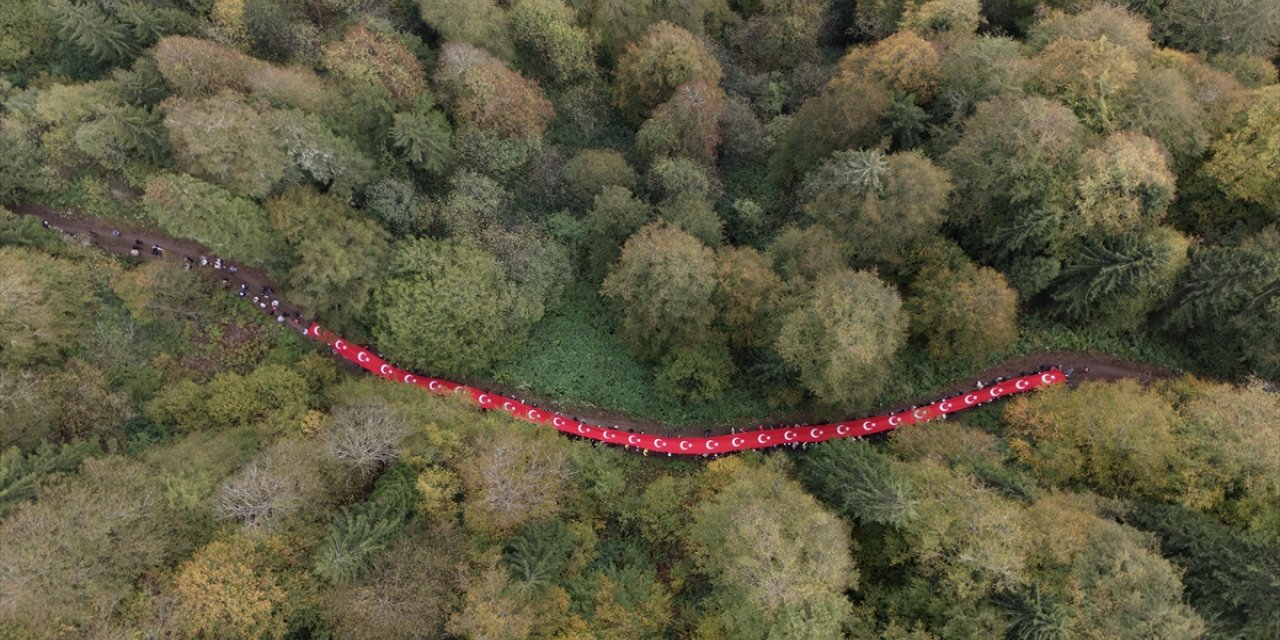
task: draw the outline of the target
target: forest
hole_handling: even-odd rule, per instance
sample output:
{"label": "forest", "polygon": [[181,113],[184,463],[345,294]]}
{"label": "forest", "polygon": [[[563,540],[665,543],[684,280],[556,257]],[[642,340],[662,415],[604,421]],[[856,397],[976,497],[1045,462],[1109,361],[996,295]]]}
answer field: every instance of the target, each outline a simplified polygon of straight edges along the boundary
{"label": "forest", "polygon": [[[942,640],[1280,639],[1280,2],[1257,0],[1,0],[0,5],[0,640],[219,638]],[[409,370],[528,398],[590,421],[700,435],[770,424],[808,424],[897,410],[1004,364],[1084,353],[1125,362],[1144,375],[1086,376],[880,437],[691,460],[581,443],[463,402],[359,373],[180,260],[118,256],[44,228],[32,207],[84,222],[196,241],[224,260],[261,271],[309,317]]]}

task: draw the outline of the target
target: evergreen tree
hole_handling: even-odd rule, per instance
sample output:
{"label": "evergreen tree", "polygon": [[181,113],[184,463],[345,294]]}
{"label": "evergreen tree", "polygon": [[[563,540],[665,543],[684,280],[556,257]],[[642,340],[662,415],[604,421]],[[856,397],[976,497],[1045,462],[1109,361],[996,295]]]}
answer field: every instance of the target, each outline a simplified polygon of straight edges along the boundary
{"label": "evergreen tree", "polygon": [[408,161],[416,167],[433,174],[441,174],[451,164],[454,154],[452,146],[452,129],[444,114],[419,101],[419,105],[412,112],[395,114],[394,123],[390,130],[389,135],[393,144]]}
{"label": "evergreen tree", "polygon": [[1132,233],[1099,242],[1085,244],[1076,257],[1068,260],[1062,271],[1052,296],[1063,314],[1074,321],[1114,329],[1131,329],[1141,325],[1148,313],[1168,297],[1180,272],[1186,265],[1188,240],[1172,229],[1160,227],[1149,232]]}
{"label": "evergreen tree", "polygon": [[79,3],[72,0],[55,0],[47,6],[51,16],[58,27],[59,37],[73,44],[101,62],[113,65],[124,64],[134,58],[142,48],[131,28],[104,11],[96,3]]}

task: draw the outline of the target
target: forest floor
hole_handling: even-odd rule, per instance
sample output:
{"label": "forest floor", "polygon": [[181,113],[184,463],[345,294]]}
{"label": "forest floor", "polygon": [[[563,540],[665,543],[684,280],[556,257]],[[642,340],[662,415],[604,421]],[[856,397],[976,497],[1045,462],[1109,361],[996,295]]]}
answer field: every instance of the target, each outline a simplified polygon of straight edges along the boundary
{"label": "forest floor", "polygon": [[[1115,380],[1133,377],[1144,384],[1173,376],[1172,371],[1149,364],[1123,360],[1095,352],[1052,351],[1025,355],[999,362],[922,397],[903,400],[890,407],[881,407],[876,413],[928,402],[974,388],[979,381],[988,381],[998,377],[1011,377],[1047,364],[1071,371],[1070,384],[1075,385],[1088,380]],[[175,238],[157,229],[122,224],[89,217],[70,217],[40,205],[26,203],[6,206],[13,212],[46,220],[51,227],[115,254],[128,256],[136,241],[141,243],[139,258],[148,260],[165,259],[181,260],[186,256],[197,262],[202,255],[212,262],[217,253],[194,241]],[[562,412],[588,422],[642,430],[648,433],[671,435],[689,432],[689,428],[674,427],[595,407],[563,407]],[[279,290],[262,269],[237,264],[237,273],[203,267],[200,272],[219,281],[226,277],[228,294],[233,295],[244,282],[251,298],[267,286],[273,291]],[[552,401],[525,390],[517,391],[495,383],[476,379],[451,378],[459,382],[519,399],[537,406],[550,406]],[[303,336],[310,321],[305,310],[273,294],[271,298],[280,300],[279,312],[290,318],[285,324]],[[810,424],[816,420],[805,412],[790,412],[772,418],[760,420],[751,425]],[[732,425],[705,425],[712,434],[727,433]],[[162,256],[152,256],[151,245],[157,245],[164,249]]]}

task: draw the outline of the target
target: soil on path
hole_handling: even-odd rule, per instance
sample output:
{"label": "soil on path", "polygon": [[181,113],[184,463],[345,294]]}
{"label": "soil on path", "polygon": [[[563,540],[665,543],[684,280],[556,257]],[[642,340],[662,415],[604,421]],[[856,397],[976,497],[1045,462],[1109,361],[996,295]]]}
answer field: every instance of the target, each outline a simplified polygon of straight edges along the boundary
{"label": "soil on path", "polygon": [[[140,243],[139,258],[149,260],[166,259],[180,261],[190,258],[201,273],[220,282],[225,278],[228,295],[235,295],[243,282],[247,290],[246,304],[252,304],[251,298],[267,288],[280,303],[279,310],[270,315],[284,314],[289,321],[282,323],[304,336],[311,319],[302,308],[274,295],[276,288],[262,269],[236,263],[236,273],[198,266],[201,256],[212,263],[218,254],[196,242],[172,237],[155,228],[125,225],[89,217],[72,217],[39,205],[25,203],[6,207],[19,215],[32,216],[48,222],[50,227],[116,254],[126,256]],[[1000,362],[947,386],[926,397],[905,400],[897,406],[920,404],[971,389],[980,381],[989,381],[998,377],[1011,377],[1047,364],[1071,371],[1070,384],[1074,385],[1087,380],[1115,380],[1131,377],[1145,383],[1174,376],[1172,372],[1149,364],[1127,361],[1096,352],[1053,351],[1026,355]],[[580,407],[561,411],[587,421],[665,435],[688,433],[697,427],[673,427],[593,407]],[[531,391],[514,389],[483,380],[452,377],[456,381],[533,404],[549,407],[556,403]],[[814,422],[806,413],[795,414],[762,420],[755,424],[802,424]],[[701,428],[713,435],[728,432],[732,425],[708,425]],[[154,244],[164,249],[162,255],[154,256],[150,251]],[[224,260],[224,267],[233,264]]]}

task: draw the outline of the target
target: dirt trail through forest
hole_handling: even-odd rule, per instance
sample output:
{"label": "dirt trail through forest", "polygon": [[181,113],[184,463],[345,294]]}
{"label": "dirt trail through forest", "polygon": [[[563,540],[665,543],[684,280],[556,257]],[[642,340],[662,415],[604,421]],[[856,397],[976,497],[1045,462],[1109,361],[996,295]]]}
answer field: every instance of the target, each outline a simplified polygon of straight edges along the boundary
{"label": "dirt trail through forest", "polygon": [[[262,269],[236,264],[237,273],[198,267],[199,258],[204,255],[211,263],[217,254],[197,242],[172,237],[157,229],[116,223],[89,217],[70,217],[43,206],[31,204],[6,205],[10,211],[48,221],[50,227],[116,254],[128,257],[137,240],[142,244],[139,258],[148,260],[169,259],[180,262],[187,256],[197,263],[196,270],[217,281],[228,278],[227,293],[234,296],[243,282],[249,292],[246,304],[265,287],[278,290]],[[1073,371],[1069,382],[1074,385],[1087,380],[1114,380],[1131,377],[1145,383],[1173,376],[1173,372],[1148,364],[1121,360],[1101,353],[1087,352],[1054,351],[1031,354],[1003,361],[918,399],[904,399],[898,406],[922,403],[974,388],[977,382],[1012,376],[1049,364]],[[644,430],[652,434],[672,435],[702,428],[713,434],[727,433],[731,425],[699,427],[674,427],[593,408],[577,408],[566,412],[590,422]],[[537,394],[481,380],[454,377],[456,381],[542,406],[551,406],[554,402]],[[304,309],[272,294],[280,303],[279,312],[290,319],[284,323],[292,330],[304,335],[310,318]],[[800,412],[753,423],[770,425],[790,423],[803,424],[815,422],[806,414]],[[163,247],[163,255],[158,257],[151,254],[152,245]]]}

